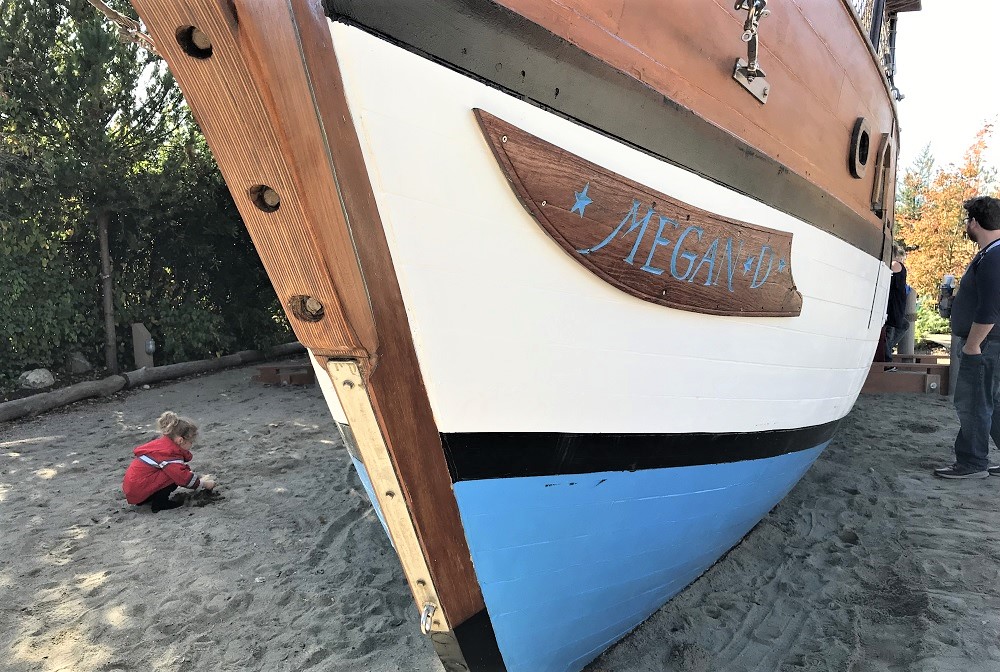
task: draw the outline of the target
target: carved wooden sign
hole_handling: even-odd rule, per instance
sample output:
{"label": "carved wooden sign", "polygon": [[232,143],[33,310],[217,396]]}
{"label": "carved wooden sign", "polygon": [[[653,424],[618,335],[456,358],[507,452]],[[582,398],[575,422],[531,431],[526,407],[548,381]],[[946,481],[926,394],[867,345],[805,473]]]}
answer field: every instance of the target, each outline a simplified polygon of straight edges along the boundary
{"label": "carved wooden sign", "polygon": [[802,297],[795,287],[790,264],[792,234],[737,221],[691,206],[609,171],[530,134],[477,108],[474,112],[492,150],[520,201],[550,236],[577,261],[610,284],[641,299],[674,308],[710,314],[756,316],[797,316],[801,313]]}

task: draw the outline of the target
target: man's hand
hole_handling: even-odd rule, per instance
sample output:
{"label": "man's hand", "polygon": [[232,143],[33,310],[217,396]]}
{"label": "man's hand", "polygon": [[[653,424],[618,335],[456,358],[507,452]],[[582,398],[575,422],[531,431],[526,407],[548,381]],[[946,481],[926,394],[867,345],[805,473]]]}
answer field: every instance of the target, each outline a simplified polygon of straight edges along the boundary
{"label": "man's hand", "polygon": [[970,332],[962,349],[962,353],[968,355],[978,355],[982,354],[981,347],[982,343],[989,334],[993,328],[994,324],[984,324],[973,322]]}

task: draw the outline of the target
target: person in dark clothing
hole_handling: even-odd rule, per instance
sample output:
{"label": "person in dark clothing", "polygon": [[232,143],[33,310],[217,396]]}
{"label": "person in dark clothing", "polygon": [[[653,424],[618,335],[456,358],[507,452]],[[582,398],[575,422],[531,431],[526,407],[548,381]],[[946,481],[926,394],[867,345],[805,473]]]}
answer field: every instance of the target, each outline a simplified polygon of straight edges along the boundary
{"label": "person in dark clothing", "polygon": [[907,270],[903,262],[906,256],[905,250],[894,244],[893,249],[893,259],[891,265],[892,274],[890,283],[887,308],[886,328],[885,361],[892,362],[892,355],[893,351],[908,330],[909,324],[905,314],[907,295]]}
{"label": "person in dark clothing", "polygon": [[1000,355],[1000,307],[1000,200],[991,197],[979,196],[963,202],[967,215],[965,222],[967,234],[977,243],[979,250],[964,273],[952,306],[951,321],[952,337],[965,339],[960,355],[954,401],[961,426],[954,445],[955,461],[953,465],[934,470],[936,476],[951,479],[984,478],[990,475],[1000,475],[1000,466],[989,468],[988,457],[990,437],[1000,446]]}

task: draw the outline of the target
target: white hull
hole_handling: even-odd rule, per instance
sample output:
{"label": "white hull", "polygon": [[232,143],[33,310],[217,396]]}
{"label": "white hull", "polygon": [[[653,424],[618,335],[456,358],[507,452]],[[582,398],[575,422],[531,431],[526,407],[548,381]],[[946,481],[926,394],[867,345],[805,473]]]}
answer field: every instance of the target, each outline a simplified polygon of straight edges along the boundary
{"label": "white hull", "polygon": [[[888,270],[883,263],[840,240],[782,212],[598,134],[408,52],[350,26],[331,23],[335,48],[404,300],[422,372],[438,427],[441,432],[496,431],[624,432],[745,432],[819,425],[845,416],[865,380],[883,321]],[[472,114],[477,106],[579,156],[701,209],[794,234],[791,266],[804,303],[801,316],[792,318],[710,316],[653,305],[616,290],[575,263],[548,237],[518,201],[493,158]]]}

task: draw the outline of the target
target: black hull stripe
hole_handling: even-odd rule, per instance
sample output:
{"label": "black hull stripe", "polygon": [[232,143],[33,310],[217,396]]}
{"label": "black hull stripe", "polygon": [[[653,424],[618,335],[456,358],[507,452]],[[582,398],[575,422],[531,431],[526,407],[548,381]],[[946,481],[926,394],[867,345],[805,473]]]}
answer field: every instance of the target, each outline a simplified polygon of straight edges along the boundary
{"label": "black hull stripe", "polygon": [[[454,634],[470,672],[506,672],[506,668],[497,643],[491,619],[488,614],[487,610],[483,609],[463,623],[454,628]],[[447,671],[463,669],[458,667],[450,668],[442,657]]]}
{"label": "black hull stripe", "polygon": [[691,111],[515,13],[485,0],[324,0],[325,11],[333,19],[349,23],[440,64],[654,156],[684,168],[802,220],[877,258],[883,257],[883,231],[820,188],[729,133],[704,120]]}
{"label": "black hull stripe", "polygon": [[453,481],[578,474],[612,471],[633,471],[662,468],[718,464],[767,458],[810,449],[832,438],[840,420],[810,427],[749,433],[625,434],[588,434],[545,432],[527,432],[443,433],[441,437]]}

